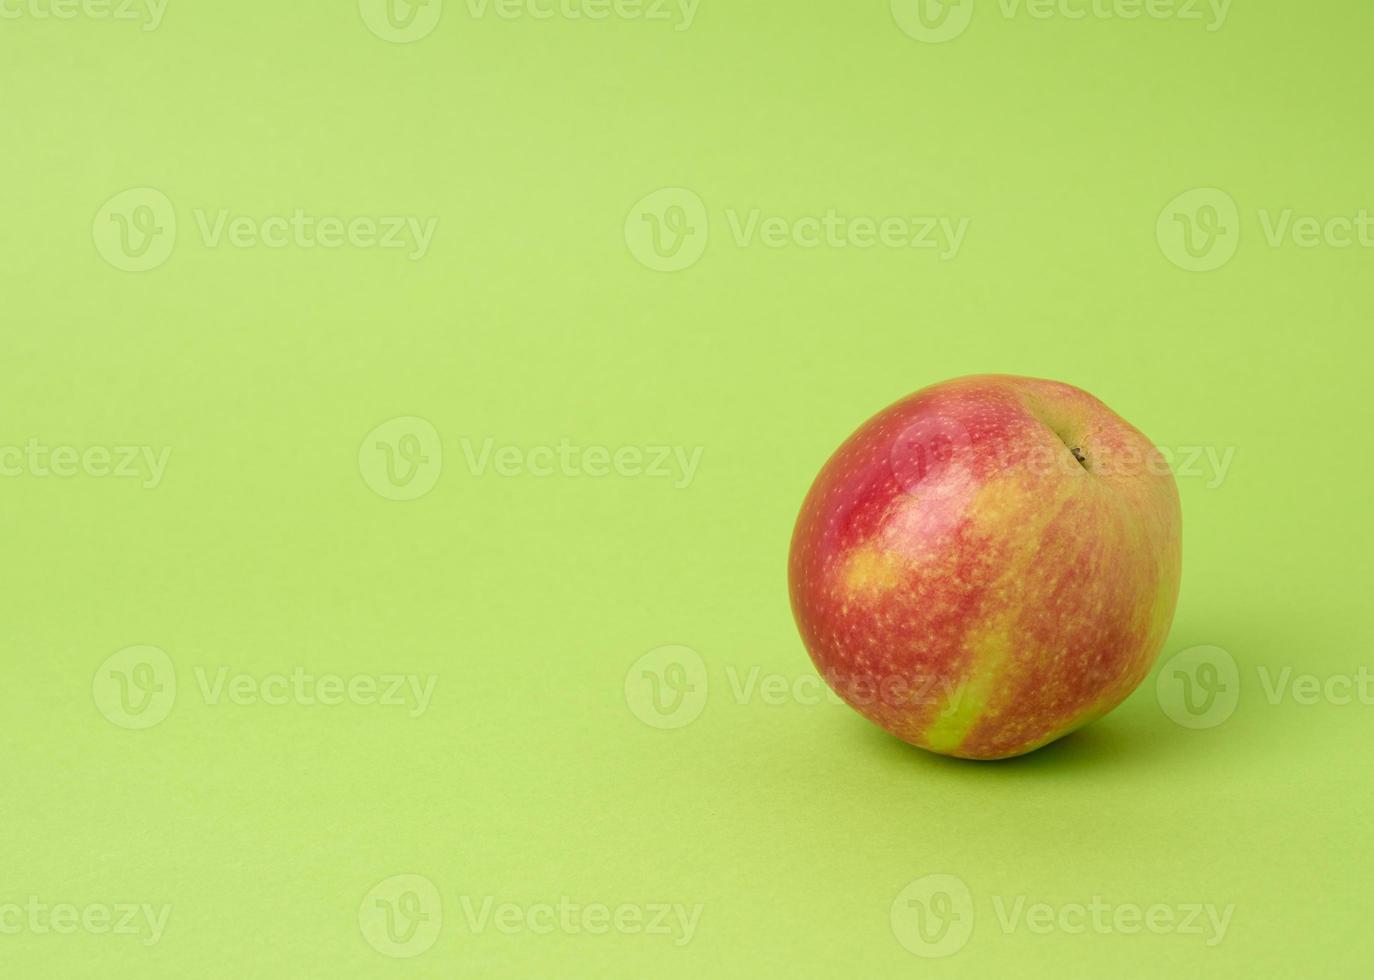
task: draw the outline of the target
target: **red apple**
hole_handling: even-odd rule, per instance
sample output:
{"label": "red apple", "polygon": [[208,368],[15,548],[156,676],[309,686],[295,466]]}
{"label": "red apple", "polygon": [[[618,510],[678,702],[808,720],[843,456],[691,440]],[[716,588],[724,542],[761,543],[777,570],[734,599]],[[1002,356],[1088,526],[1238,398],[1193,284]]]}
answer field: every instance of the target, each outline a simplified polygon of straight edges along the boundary
{"label": "red apple", "polygon": [[1010,376],[976,376],[935,384],[895,404],[865,423],[825,464],[803,504],[792,539],[789,568],[791,603],[804,642],[820,674],[855,710],[903,740],[938,753],[973,759],[1005,758],[1029,752],[1102,716],[1122,701],[1147,675],[1169,631],[1177,597],[1181,564],[1181,518],[1177,488],[1166,462],[1145,436],[1088,393],[1064,383]]}

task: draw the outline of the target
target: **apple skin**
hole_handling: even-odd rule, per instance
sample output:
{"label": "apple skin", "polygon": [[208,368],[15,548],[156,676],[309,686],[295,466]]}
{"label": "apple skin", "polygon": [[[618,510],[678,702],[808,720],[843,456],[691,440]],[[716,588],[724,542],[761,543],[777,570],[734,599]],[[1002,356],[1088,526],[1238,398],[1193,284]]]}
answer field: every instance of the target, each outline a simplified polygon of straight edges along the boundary
{"label": "apple skin", "polygon": [[1061,382],[987,374],[953,380],[925,388],[876,415],[851,436],[825,464],[805,499],[791,540],[789,579],[792,608],[804,643],[821,675],[855,710],[902,740],[940,754],[972,759],[1004,759],[1034,750],[1104,715],[1126,698],[1147,675],[1170,629],[1181,574],[1181,515],[1176,483],[1162,456],[1147,438],[1092,395]]}

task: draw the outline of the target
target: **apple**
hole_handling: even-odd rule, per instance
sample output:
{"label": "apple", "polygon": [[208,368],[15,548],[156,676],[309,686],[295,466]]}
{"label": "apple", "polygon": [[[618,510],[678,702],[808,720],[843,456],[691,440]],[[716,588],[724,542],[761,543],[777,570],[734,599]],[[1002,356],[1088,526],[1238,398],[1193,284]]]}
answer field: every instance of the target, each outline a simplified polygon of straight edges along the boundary
{"label": "apple", "polygon": [[923,389],[877,414],[854,433],[825,464],[804,501],[791,542],[789,573],[791,604],[804,643],[819,672],[844,700],[870,720],[907,742],[946,756],[997,760],[1027,753],[1099,718],[1120,703],[1146,677],[1170,629],[1181,572],[1181,515],[1176,483],[1163,457],[1144,435],[1091,395],[1066,383],[990,374],[952,380]]}

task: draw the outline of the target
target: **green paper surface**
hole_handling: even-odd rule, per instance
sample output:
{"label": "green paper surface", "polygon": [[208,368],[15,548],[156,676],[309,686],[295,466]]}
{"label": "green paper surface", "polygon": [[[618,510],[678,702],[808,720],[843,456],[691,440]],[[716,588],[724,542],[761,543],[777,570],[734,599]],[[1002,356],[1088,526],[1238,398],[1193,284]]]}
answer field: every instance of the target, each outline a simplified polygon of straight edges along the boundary
{"label": "green paper surface", "polygon": [[[0,5],[1,350],[0,521],[6,544],[0,862],[0,973],[7,977],[1360,976],[1370,969],[1372,739],[1369,371],[1374,239],[1368,4],[1193,3],[1189,0],[826,4],[448,0],[314,4],[10,0]],[[1175,624],[1154,675],[1100,723],[1024,759],[987,765],[943,759],[896,742],[819,688],[788,608],[784,563],[796,509],[822,462],[862,420],[915,388],[987,371],[1056,378],[1090,390],[1163,447],[1177,470],[1184,511],[1184,579]]]}

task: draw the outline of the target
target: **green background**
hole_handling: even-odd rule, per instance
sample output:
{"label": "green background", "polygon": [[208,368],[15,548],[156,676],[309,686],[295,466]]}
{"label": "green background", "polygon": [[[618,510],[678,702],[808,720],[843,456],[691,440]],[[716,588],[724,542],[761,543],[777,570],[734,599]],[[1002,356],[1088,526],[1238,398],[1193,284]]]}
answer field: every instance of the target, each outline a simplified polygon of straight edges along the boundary
{"label": "green background", "polygon": [[[885,4],[702,3],[687,31],[662,20],[480,17],[453,0],[427,38],[401,45],[371,33],[355,4],[171,4],[157,30],[97,17],[0,19],[3,445],[168,447],[162,481],[25,472],[0,479],[5,542],[0,903],[169,904],[164,935],[0,931],[0,971],[7,976],[983,976],[1353,976],[1368,971],[1372,705],[1268,699],[1257,672],[1350,676],[1370,661],[1369,366],[1374,249],[1269,244],[1260,213],[1350,217],[1373,204],[1368,3],[1235,3],[1218,31],[1199,20],[1014,16],[982,0],[960,36],[927,44],[904,33]],[[1163,446],[1235,451],[1225,479],[1182,474],[1186,574],[1165,654],[1215,644],[1239,664],[1239,705],[1224,723],[1193,731],[1165,715],[1153,679],[1098,725],[1020,761],[984,765],[940,759],[894,741],[842,706],[736,697],[731,678],[812,675],[787,608],[784,559],[797,506],[826,455],[863,419],[910,390],[982,371],[1054,377],[1088,388]],[[438,217],[430,251],[209,246],[196,230],[196,209],[264,217],[300,209],[313,215]],[[729,226],[740,215],[957,216],[970,226],[955,258],[918,249],[739,245]],[[397,706],[210,703],[197,678],[223,669],[242,674],[436,675],[433,702],[417,717]],[[702,904],[695,936],[472,930],[462,898],[506,903]],[[695,479],[474,473],[463,445],[557,446],[702,447]],[[1005,931],[995,911],[1025,902],[1236,906],[1223,942],[1196,935]],[[907,883],[933,873],[957,876],[972,893],[972,938],[951,957],[926,960],[903,948],[889,912]],[[395,501],[371,489],[358,455],[371,429],[401,415],[426,419],[443,440],[442,475],[420,500]],[[636,201],[663,187],[687,188],[704,202],[710,230],[700,261],[676,273],[646,269],[624,234]],[[103,203],[140,186],[157,188],[177,209],[176,247],[157,269],[122,272],[92,242]],[[443,929],[420,956],[392,959],[368,943],[359,911],[374,885],[397,874],[423,875],[442,896]],[[1238,251],[1213,272],[1185,272],[1155,228],[1165,206],[1191,188],[1221,188],[1238,206]],[[637,658],[668,644],[698,652],[710,682],[701,716],[671,731],[643,722],[625,685]],[[102,711],[103,662],[135,644],[162,648],[177,672],[176,701],[158,725],[126,731]]]}

